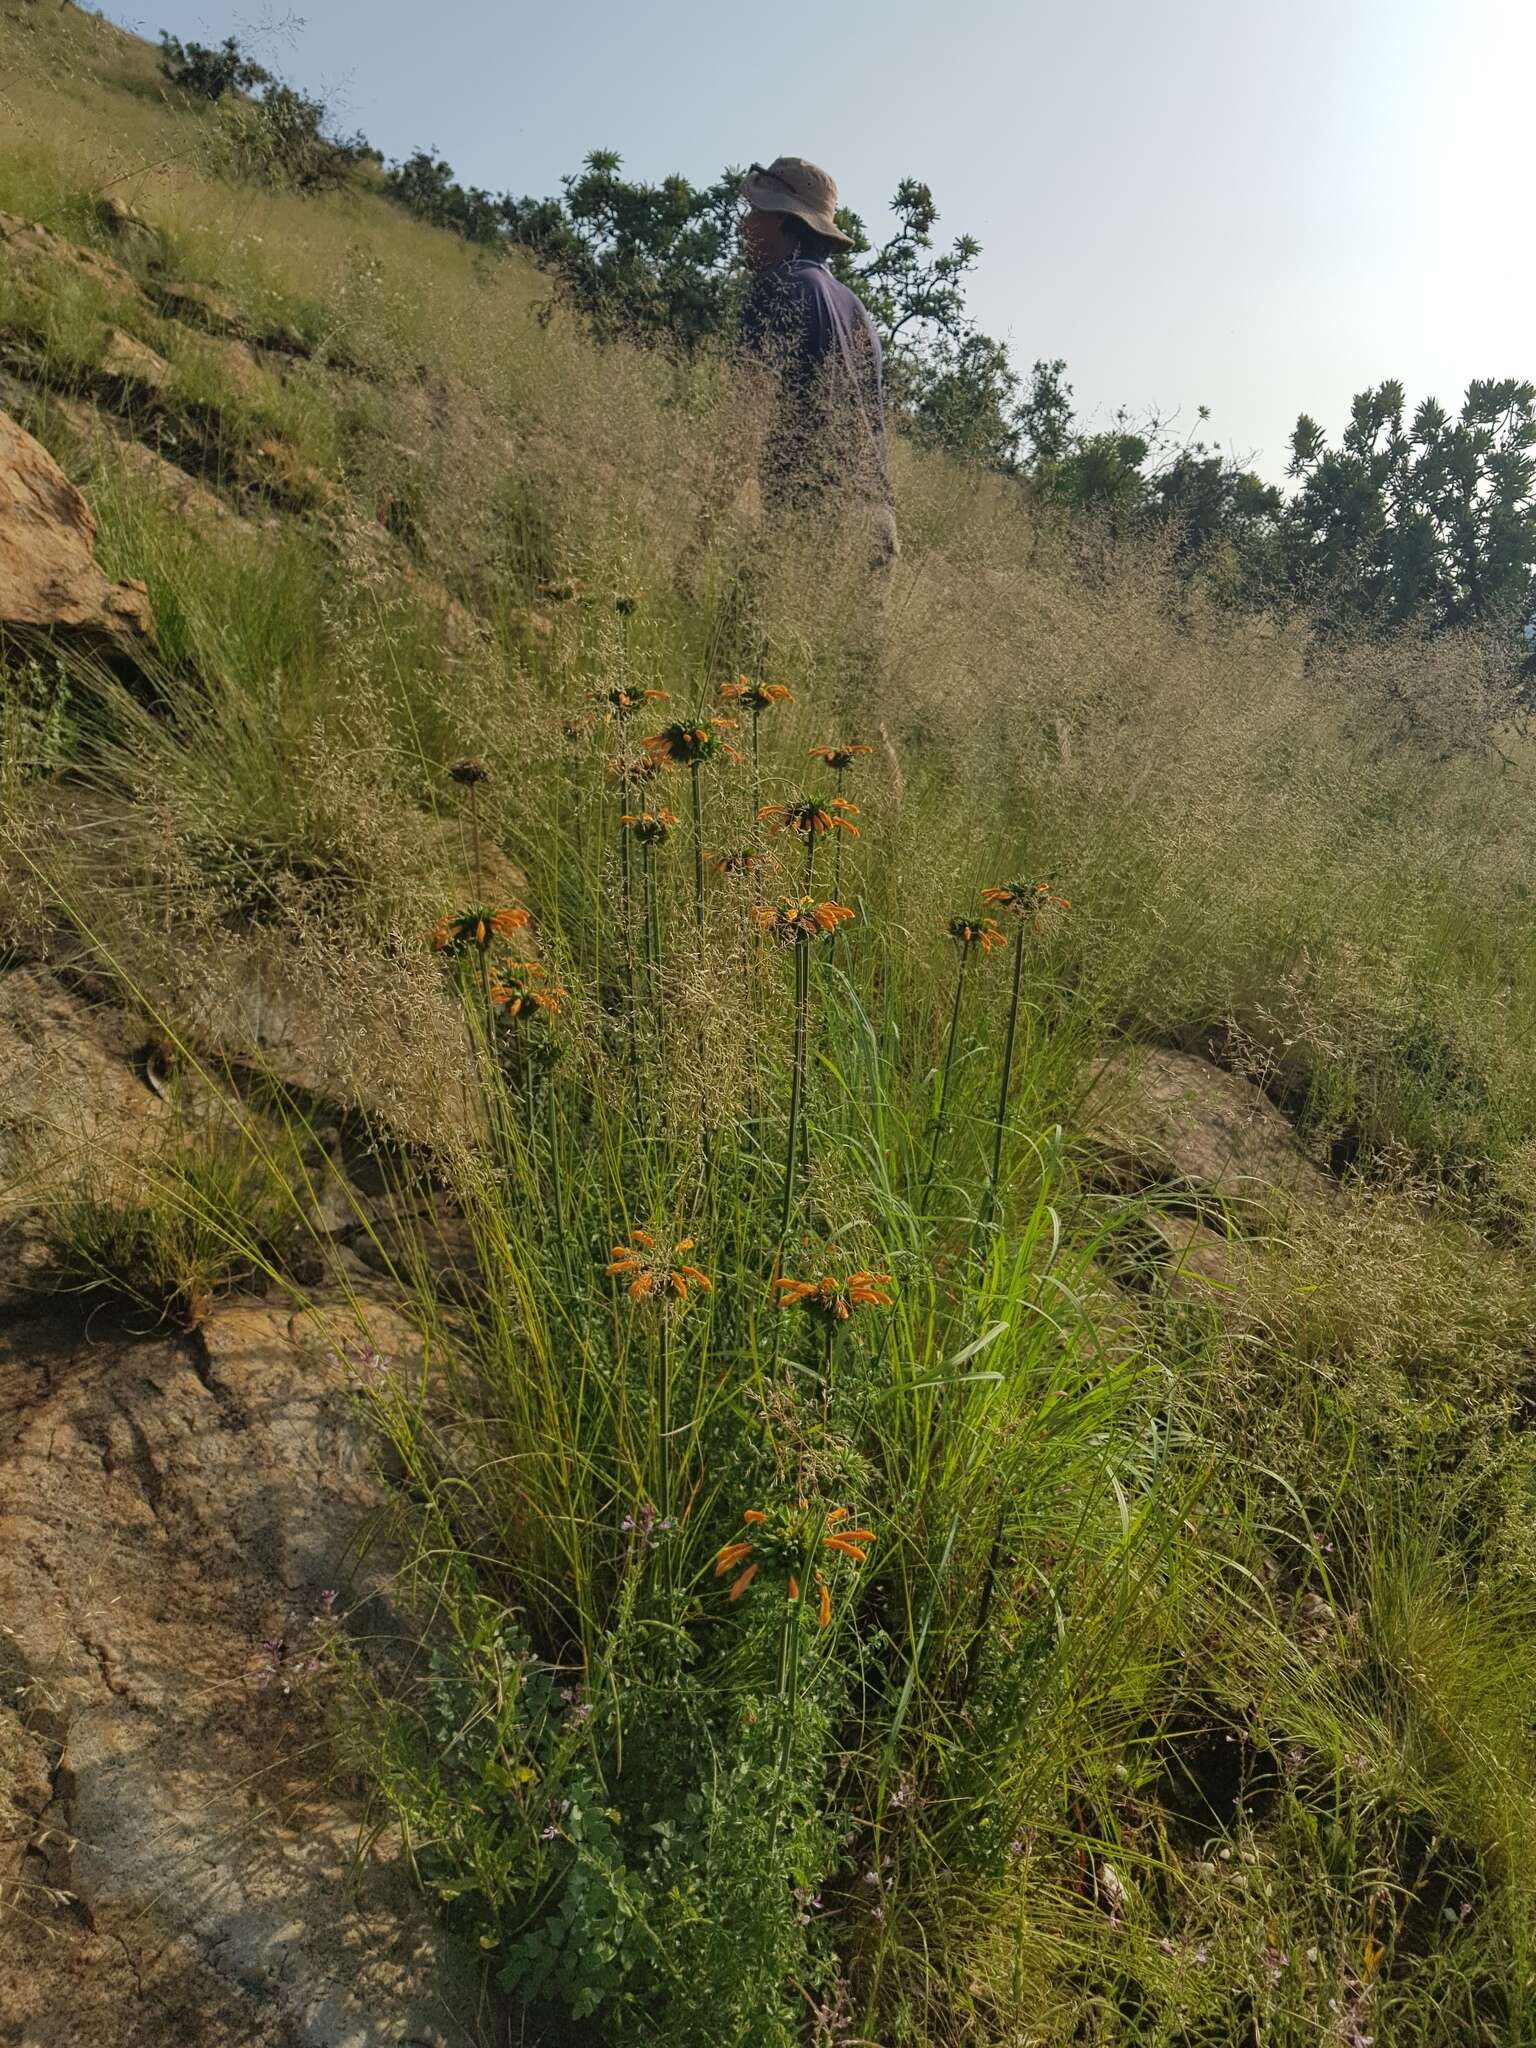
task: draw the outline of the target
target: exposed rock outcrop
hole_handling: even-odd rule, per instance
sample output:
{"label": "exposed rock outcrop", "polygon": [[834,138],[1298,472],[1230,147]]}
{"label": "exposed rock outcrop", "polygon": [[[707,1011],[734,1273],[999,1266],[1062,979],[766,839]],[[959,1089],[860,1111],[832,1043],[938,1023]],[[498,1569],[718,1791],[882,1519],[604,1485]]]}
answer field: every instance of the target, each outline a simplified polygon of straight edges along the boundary
{"label": "exposed rock outcrop", "polygon": [[1100,1179],[1126,1190],[1156,1187],[1198,1206],[1202,1200],[1220,1202],[1243,1222],[1267,1224],[1296,1200],[1328,1198],[1334,1183],[1303,1151],[1284,1115],[1255,1086],[1201,1059],[1157,1046],[1124,1046],[1095,1067],[1082,1114]]}
{"label": "exposed rock outcrop", "polygon": [[30,271],[40,264],[62,266],[115,295],[137,296],[140,289],[135,279],[124,267],[106,254],[69,241],[37,223],[0,211],[0,247],[7,259],[21,271]]}
{"label": "exposed rock outcrop", "polygon": [[[385,1622],[374,1574],[358,1561],[358,1539],[378,1498],[331,1331],[319,1318],[255,1303],[217,1308],[197,1336],[124,1338],[61,1316],[11,1319],[0,1334],[0,1668],[0,1884],[23,1902],[0,1946],[0,2017],[29,2048],[227,2048],[465,2047],[488,2039],[473,1971],[453,1960],[397,1856],[360,1853],[361,1813],[328,1781],[323,1738],[324,1638],[344,1617],[364,1640]],[[410,1340],[381,1310],[369,1312],[368,1341],[399,1358]]]}
{"label": "exposed rock outcrop", "polygon": [[48,634],[63,644],[89,653],[138,659],[152,648],[153,625],[146,587],[139,581],[112,581],[101,572],[94,558],[95,522],[83,496],[64,475],[47,451],[6,413],[0,411],[0,633]]}

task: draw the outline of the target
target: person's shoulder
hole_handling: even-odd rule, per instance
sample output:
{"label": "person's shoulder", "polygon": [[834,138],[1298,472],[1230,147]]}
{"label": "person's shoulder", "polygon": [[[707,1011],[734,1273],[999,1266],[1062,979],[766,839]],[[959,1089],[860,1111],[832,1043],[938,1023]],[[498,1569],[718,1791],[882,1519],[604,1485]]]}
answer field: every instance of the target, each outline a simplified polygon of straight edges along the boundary
{"label": "person's shoulder", "polygon": [[868,310],[855,291],[842,280],[823,262],[806,262],[791,266],[802,274],[804,290],[839,307],[846,316],[854,316],[866,320],[870,318]]}

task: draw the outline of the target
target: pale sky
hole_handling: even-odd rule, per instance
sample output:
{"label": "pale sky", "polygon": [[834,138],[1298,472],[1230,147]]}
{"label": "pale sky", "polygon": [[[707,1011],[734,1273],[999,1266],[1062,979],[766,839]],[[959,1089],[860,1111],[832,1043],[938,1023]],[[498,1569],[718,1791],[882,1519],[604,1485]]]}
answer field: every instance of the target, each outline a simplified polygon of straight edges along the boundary
{"label": "pale sky", "polygon": [[1536,264],[1532,255],[1531,96],[1536,83],[1536,0],[949,0],[818,0],[729,8],[714,0],[430,0],[298,0],[303,21],[239,0],[107,0],[112,15],[153,38],[160,29],[209,42],[234,31],[272,67],[321,96],[390,157],[435,145],[466,183],[544,195],[595,146],[619,150],[630,176],[712,179],[724,165],[794,153],[823,164],[876,232],[902,175],[926,179],[941,209],[940,234],[972,233],[984,244],[970,299],[979,323],[1008,341],[1018,365],[1063,355],[1083,414],[1178,409],[1183,428],[1206,403],[1216,439],[1278,480],[1295,415],[1306,409],[1336,433],[1354,391],[1391,376],[1454,405],[1473,376],[1536,376]]}

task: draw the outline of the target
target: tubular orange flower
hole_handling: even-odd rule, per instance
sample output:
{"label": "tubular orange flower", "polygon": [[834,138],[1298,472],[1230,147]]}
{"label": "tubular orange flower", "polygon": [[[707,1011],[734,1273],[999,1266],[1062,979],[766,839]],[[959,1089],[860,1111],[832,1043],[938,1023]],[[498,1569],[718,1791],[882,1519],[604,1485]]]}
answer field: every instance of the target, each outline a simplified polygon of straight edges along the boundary
{"label": "tubular orange flower", "polygon": [[547,972],[537,961],[507,961],[500,963],[492,972],[489,983],[490,1000],[510,1016],[518,1016],[525,1007],[552,1014],[558,1011],[567,992],[563,987],[554,985],[543,987],[536,985],[548,981]]}
{"label": "tubular orange flower", "polygon": [[432,931],[431,940],[434,950],[457,953],[472,948],[484,954],[496,936],[508,936],[527,927],[531,922],[529,913],[525,909],[514,907],[493,908],[486,906],[473,906],[454,917],[443,918]]}
{"label": "tubular orange flower", "polygon": [[818,1567],[814,1575],[817,1591],[818,1613],[818,1626],[823,1630],[829,1627],[831,1619],[831,1604],[829,1587],[823,1574]]}
{"label": "tubular orange flower", "polygon": [[677,816],[666,807],[653,812],[627,813],[622,816],[622,823],[631,828],[635,840],[644,847],[663,844],[669,833],[679,822]]}
{"label": "tubular orange flower", "polygon": [[999,930],[993,917],[976,918],[956,917],[949,921],[948,934],[964,947],[979,946],[983,955],[1008,943],[1006,935]]}
{"label": "tubular orange flower", "polygon": [[758,1573],[760,1567],[757,1562],[753,1562],[742,1572],[729,1589],[729,1598],[733,1603],[747,1590]]}
{"label": "tubular orange flower", "polygon": [[643,743],[648,753],[666,765],[689,766],[709,760],[718,752],[738,764],[742,756],[720,735],[727,730],[734,729],[735,721],[726,717],[715,716],[686,722],[677,722],[646,738]]}
{"label": "tubular orange flower", "polygon": [[1009,912],[1037,939],[1049,938],[1071,907],[1071,900],[1056,893],[1052,881],[1029,882],[1021,880],[981,890],[981,900]]}
{"label": "tubular orange flower", "polygon": [[[800,1604],[803,1574],[817,1547],[863,1564],[867,1557],[866,1545],[874,1540],[871,1529],[838,1527],[852,1512],[846,1507],[834,1507],[823,1512],[802,1499],[796,1505],[783,1504],[768,1511],[752,1509],[744,1511],[743,1520],[754,1534],[729,1541],[717,1552],[714,1570],[717,1578],[745,1566],[729,1590],[732,1601],[747,1589],[761,1568],[782,1579],[789,1604]],[[830,1590],[822,1569],[812,1566],[817,1626],[826,1629],[832,1619]]]}
{"label": "tubular orange flower", "polygon": [[713,1292],[713,1283],[698,1266],[683,1261],[680,1255],[693,1248],[694,1240],[686,1237],[669,1246],[660,1245],[650,1232],[639,1229],[631,1231],[629,1244],[612,1246],[607,1275],[626,1278],[628,1298],[637,1303],[669,1293],[679,1301],[686,1301],[690,1285],[707,1294]]}
{"label": "tubular orange flower", "polygon": [[810,756],[821,760],[839,775],[846,773],[852,766],[856,757],[868,755],[872,748],[863,744],[846,743],[814,747],[808,750]]}
{"label": "tubular orange flower", "polygon": [[669,701],[669,693],[660,689],[636,688],[623,683],[595,691],[593,701],[600,711],[622,718],[646,703]]}
{"label": "tubular orange flower", "polygon": [[881,1290],[890,1285],[890,1275],[860,1269],[840,1279],[829,1273],[814,1281],[779,1278],[772,1282],[773,1287],[781,1291],[780,1307],[801,1307],[809,1313],[835,1323],[848,1320],[854,1307],[870,1305],[891,1306],[891,1297]]}
{"label": "tubular orange flower", "polygon": [[809,895],[796,898],[781,898],[776,906],[756,906],[751,914],[759,927],[783,944],[791,944],[802,938],[809,939],[830,935],[844,921],[852,918],[853,912],[848,907],[829,902],[817,903]]}
{"label": "tubular orange flower", "polygon": [[734,680],[720,683],[718,692],[720,701],[737,703],[758,714],[777,702],[794,702],[794,695],[785,685],[756,683],[743,676],[738,676]]}
{"label": "tubular orange flower", "polygon": [[857,838],[860,830],[849,821],[860,814],[858,806],[838,796],[829,799],[801,798],[762,806],[756,815],[773,830],[813,836],[835,830]]}

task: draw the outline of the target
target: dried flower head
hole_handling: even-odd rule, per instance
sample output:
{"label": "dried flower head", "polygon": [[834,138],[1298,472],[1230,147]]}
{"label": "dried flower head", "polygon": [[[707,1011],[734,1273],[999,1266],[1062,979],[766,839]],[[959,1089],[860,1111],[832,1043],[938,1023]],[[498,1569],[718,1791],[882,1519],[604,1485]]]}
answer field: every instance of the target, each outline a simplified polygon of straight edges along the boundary
{"label": "dried flower head", "polygon": [[860,1269],[841,1279],[829,1273],[814,1281],[778,1278],[772,1284],[780,1293],[780,1306],[801,1308],[813,1316],[834,1324],[847,1321],[856,1307],[871,1305],[891,1306],[891,1297],[882,1290],[890,1285],[891,1275]]}
{"label": "dried flower head", "polygon": [[1016,881],[982,890],[981,900],[1013,916],[1032,938],[1045,939],[1054,933],[1071,907],[1071,900],[1057,894],[1052,881]]}
{"label": "dried flower head", "polygon": [[654,812],[646,811],[622,815],[622,823],[629,828],[635,840],[644,847],[663,844],[671,830],[677,826],[678,818],[670,809],[662,808]]}
{"label": "dried flower head", "polygon": [[705,858],[718,874],[728,876],[750,876],[768,864],[769,857],[761,847],[750,847],[708,851]]}
{"label": "dried flower head", "polygon": [[472,787],[488,779],[490,771],[486,764],[478,759],[464,758],[451,763],[447,773],[455,783],[465,787]]}
{"label": "dried flower head", "polygon": [[605,762],[605,774],[610,780],[622,783],[648,781],[663,773],[667,764],[655,755],[645,754],[630,756],[618,756],[610,758]]}
{"label": "dried flower head", "polygon": [[442,919],[432,931],[431,940],[434,950],[457,954],[472,948],[484,954],[496,937],[507,937],[528,927],[531,920],[527,910],[516,907],[491,908],[484,906],[474,906],[453,917]]}
{"label": "dried flower head", "polygon": [[859,837],[859,830],[850,820],[859,815],[858,806],[838,796],[827,799],[805,797],[762,806],[756,815],[774,831],[785,831],[811,837],[835,830],[852,837]]}
{"label": "dried flower head", "polygon": [[583,586],[579,579],[568,578],[557,580],[542,580],[536,586],[536,594],[543,600],[553,603],[563,603],[575,601],[582,594]]}
{"label": "dried flower head", "polygon": [[725,730],[734,729],[735,720],[717,717],[675,723],[646,738],[643,745],[654,757],[668,765],[687,766],[704,762],[720,754],[737,763],[742,757],[721,735]]}
{"label": "dried flower head", "polygon": [[977,918],[957,917],[949,921],[947,934],[965,948],[978,946],[984,955],[995,948],[1006,946],[1008,938],[997,927],[995,919],[988,917]]}
{"label": "dried flower head", "polygon": [[753,682],[743,675],[732,680],[720,683],[718,693],[721,701],[736,703],[756,714],[760,714],[775,703],[795,701],[793,693],[784,685]]}
{"label": "dried flower head", "polygon": [[869,754],[872,750],[868,745],[848,743],[815,747],[808,750],[811,757],[821,760],[838,774],[846,773],[852,766],[856,757]]}
{"label": "dried flower head", "polygon": [[693,1238],[682,1238],[667,1246],[644,1228],[630,1231],[628,1244],[612,1246],[607,1274],[627,1279],[626,1293],[634,1303],[671,1298],[686,1300],[691,1283],[704,1293],[711,1293],[714,1285],[698,1266],[683,1261],[681,1255],[694,1247]]}
{"label": "dried flower head", "polygon": [[616,614],[622,618],[629,618],[639,609],[643,601],[644,592],[637,590],[616,594],[613,600],[613,608]]}
{"label": "dried flower head", "polygon": [[853,912],[848,907],[829,902],[816,903],[811,896],[781,898],[776,905],[755,907],[752,914],[759,927],[783,944],[827,936],[834,932],[842,922],[852,918]]}
{"label": "dried flower head", "polygon": [[489,990],[491,1001],[509,1016],[516,1017],[526,1009],[555,1014],[568,993],[564,988],[549,983],[547,972],[538,962],[506,960],[497,966],[490,977]]}

